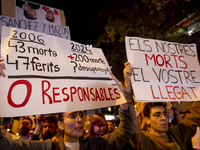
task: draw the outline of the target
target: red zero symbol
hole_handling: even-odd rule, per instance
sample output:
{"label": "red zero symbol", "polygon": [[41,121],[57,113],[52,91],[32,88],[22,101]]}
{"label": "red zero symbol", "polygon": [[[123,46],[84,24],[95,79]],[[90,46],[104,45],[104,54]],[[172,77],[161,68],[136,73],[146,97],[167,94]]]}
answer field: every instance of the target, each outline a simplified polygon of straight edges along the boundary
{"label": "red zero symbol", "polygon": [[[18,80],[14,82],[10,87],[7,98],[8,99],[8,103],[13,107],[15,108],[24,107],[27,103],[30,97],[32,90],[32,86],[30,82],[26,80]],[[15,104],[12,99],[11,97],[11,93],[13,89],[16,85],[20,85],[18,84],[22,84],[26,85],[27,89],[27,94],[25,100],[20,104]]]}

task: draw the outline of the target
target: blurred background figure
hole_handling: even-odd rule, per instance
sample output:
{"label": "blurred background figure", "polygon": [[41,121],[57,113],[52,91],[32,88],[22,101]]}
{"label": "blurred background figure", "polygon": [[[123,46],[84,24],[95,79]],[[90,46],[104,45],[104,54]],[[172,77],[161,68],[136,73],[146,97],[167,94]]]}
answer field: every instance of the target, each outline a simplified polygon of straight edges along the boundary
{"label": "blurred background figure", "polygon": [[84,137],[84,139],[88,138],[92,138],[101,136],[107,133],[107,125],[105,117],[103,113],[94,113],[96,114],[92,115],[90,123],[90,127],[89,131]]}
{"label": "blurred background figure", "polygon": [[[171,124],[170,122],[170,127],[177,126],[175,125],[180,124],[183,119],[183,118],[189,114],[191,113],[189,112],[191,111],[187,110],[184,112],[180,112],[177,107],[178,103],[176,102],[171,102],[172,106],[171,109],[173,113],[173,118]],[[191,139],[187,139],[189,140],[185,142],[186,148],[189,150],[193,150],[193,147]]]}
{"label": "blurred background figure", "polygon": [[45,140],[50,139],[57,134],[58,127],[57,124],[58,119],[57,118],[55,115],[51,115],[44,117],[44,115],[36,115],[36,127],[34,131],[32,137],[31,135],[31,140]]}
{"label": "blurred background figure", "polygon": [[147,125],[144,119],[143,109],[146,103],[144,102],[136,102],[136,107],[137,117],[139,121],[141,129],[144,131],[148,131],[150,127],[149,127],[148,123]]}
{"label": "blurred background figure", "polygon": [[114,123],[111,121],[107,121],[107,132],[110,133],[114,131],[115,129]]}
{"label": "blurred background figure", "polygon": [[22,124],[20,130],[20,135],[19,139],[26,140],[24,139],[29,139],[31,136],[31,132],[33,123],[32,119],[31,119],[27,117],[25,117],[24,119],[23,117]]}
{"label": "blurred background figure", "polygon": [[87,134],[88,133],[90,129],[91,117],[90,115],[86,115],[85,118],[84,130],[84,134]]}

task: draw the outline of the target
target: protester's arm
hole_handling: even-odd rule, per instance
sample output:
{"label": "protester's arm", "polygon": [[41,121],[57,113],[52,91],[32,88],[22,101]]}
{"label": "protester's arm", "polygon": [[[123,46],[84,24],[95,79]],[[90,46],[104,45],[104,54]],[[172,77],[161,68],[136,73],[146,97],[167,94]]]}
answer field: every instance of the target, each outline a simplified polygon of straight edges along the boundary
{"label": "protester's arm", "polygon": [[135,119],[137,119],[136,117],[136,113],[135,111],[133,96],[131,82],[131,77],[133,73],[132,74],[133,69],[130,63],[131,62],[128,62],[124,63],[124,65],[125,67],[123,71],[124,79],[124,94],[127,101],[127,102],[132,103],[133,103],[131,106],[130,104],[130,107],[132,119],[134,122],[135,124]]}
{"label": "protester's arm", "polygon": [[[130,63],[131,62],[128,62],[124,63],[124,65],[125,67],[123,71],[124,79],[124,85],[125,97],[126,99],[129,103],[133,103],[134,104],[133,96],[131,83],[131,77],[133,73],[132,74],[133,69]],[[136,115],[136,113],[134,105],[131,105],[130,109],[131,115],[133,122],[133,130],[134,132],[132,137],[132,141],[134,144],[139,143],[142,135],[143,135],[142,131],[140,127],[139,121]]]}
{"label": "protester's arm", "polygon": [[36,115],[36,126],[34,131],[33,132],[32,137],[31,135],[30,140],[40,140],[39,137],[39,135],[41,131],[43,125],[44,115]]}
{"label": "protester's arm", "polygon": [[[112,133],[108,134],[105,135],[100,138],[102,138],[106,141],[105,144],[106,144],[105,147],[106,150],[113,149],[119,149],[126,143],[131,139],[133,133],[132,126],[132,121],[130,113],[128,104],[126,102],[125,104],[121,104],[119,109],[119,113],[120,123],[117,129],[115,129]],[[111,85],[115,86],[119,86],[120,89],[122,93],[124,93],[123,90],[122,84],[116,78],[112,73],[110,73],[111,77],[109,78],[115,81],[115,83]]]}
{"label": "protester's arm", "polygon": [[37,141],[21,140],[15,140],[4,137],[2,131],[1,133],[1,128],[0,130],[0,150],[52,150],[52,147],[54,147],[54,145],[52,141],[51,140],[41,141]]}
{"label": "protester's arm", "polygon": [[197,126],[200,126],[200,101],[194,101],[192,107],[191,105],[190,112],[192,113],[190,113],[184,117],[184,119],[180,122],[188,126],[190,126],[190,127],[195,129]]}
{"label": "protester's arm", "polygon": [[3,70],[7,69],[6,68],[4,62],[3,64],[4,59],[2,58],[0,58],[0,78],[1,76],[6,77],[6,76]]}
{"label": "protester's arm", "polygon": [[131,66],[130,62],[128,62],[124,63],[124,65],[125,67],[123,71],[124,79],[124,91],[127,92],[131,92],[132,87],[131,86],[131,78],[129,77],[131,77],[133,73],[132,74],[133,68]]}
{"label": "protester's arm", "polygon": [[119,149],[123,147],[123,145],[127,143],[132,138],[133,132],[133,124],[129,108],[128,110],[122,110],[120,106],[119,111],[119,115],[120,123],[116,129],[112,132],[101,137],[104,138],[106,141],[106,150],[113,149]]}
{"label": "protester's arm", "polygon": [[132,92],[131,79],[131,77],[133,73],[133,69],[130,63],[131,62],[127,62],[123,65],[125,65],[125,67],[123,71],[124,77],[124,91],[125,97],[128,103],[132,103],[132,105],[129,105],[129,110],[130,108],[131,115],[133,122],[132,126],[133,128],[133,135],[131,140],[136,148],[137,149],[143,149],[148,148],[144,146],[151,144],[151,142],[147,136],[143,133],[141,128],[140,125],[139,121],[137,117],[135,109],[134,102],[133,98],[134,96]]}
{"label": "protester's arm", "polygon": [[[113,72],[110,72],[111,77],[109,78],[115,81],[115,83],[111,85],[114,86],[118,86],[120,89],[123,95],[124,95],[123,87],[121,82],[111,73]],[[128,110],[128,104],[126,103],[120,105],[121,110]]]}
{"label": "protester's arm", "polygon": [[[131,63],[125,63],[124,75],[125,81],[125,92],[124,92],[127,102],[126,104],[128,109],[122,110],[120,106],[119,112],[120,122],[120,123],[118,127],[112,133],[101,136],[107,141],[106,144],[106,149],[112,149],[116,148],[118,149],[122,148],[127,142],[129,142],[132,138],[133,144],[138,145],[142,138],[144,143],[149,143],[148,137],[145,136],[142,131],[140,127],[139,122],[136,115],[133,98],[132,99],[133,96],[131,90],[132,89],[131,84],[130,76],[132,75],[132,68],[130,64]],[[145,144],[144,144],[139,148],[144,148]]]}
{"label": "protester's arm", "polygon": [[175,133],[180,136],[181,139],[182,137],[184,141],[186,141],[192,137],[196,132],[197,126],[200,126],[200,101],[195,101],[191,107],[190,110],[191,113],[185,116],[179,125],[175,126],[171,131]]}

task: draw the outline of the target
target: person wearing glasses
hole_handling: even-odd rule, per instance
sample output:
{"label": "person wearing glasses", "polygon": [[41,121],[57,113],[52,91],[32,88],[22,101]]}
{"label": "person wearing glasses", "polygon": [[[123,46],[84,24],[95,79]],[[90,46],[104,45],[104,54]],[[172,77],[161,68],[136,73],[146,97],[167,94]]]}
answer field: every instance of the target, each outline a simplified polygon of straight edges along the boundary
{"label": "person wearing glasses", "polygon": [[[91,138],[82,139],[84,131],[84,126],[85,120],[83,111],[76,111],[60,113],[58,117],[58,127],[63,131],[64,135],[59,137],[57,142],[60,146],[59,147],[64,150],[64,146],[65,147],[71,150],[80,150],[78,149],[85,150],[104,150],[119,149],[122,147],[131,139],[133,131],[133,125],[132,127],[133,122],[131,116],[132,114],[127,103],[123,104],[121,104],[119,110],[120,123],[117,129],[111,133],[110,134],[106,134],[102,136]],[[123,88],[121,82],[118,81],[115,76],[111,73],[110,72],[111,76],[110,79],[114,80],[117,83],[113,84],[113,86],[115,85],[119,86],[123,94]]]}
{"label": "person wearing glasses", "polygon": [[[139,122],[136,116],[136,114],[135,109],[132,109],[132,110],[134,114],[132,120],[133,118],[134,133],[131,141],[132,141],[134,149],[138,150],[142,149],[163,150],[163,149],[168,150],[166,149],[175,150],[185,150],[187,149],[185,144],[196,132],[197,126],[200,126],[200,103],[199,101],[195,101],[190,109],[191,113],[186,116],[180,123],[172,127],[168,127],[168,123],[169,115],[166,108],[166,103],[159,102],[147,103],[144,107],[143,111],[145,122],[150,126],[149,131],[143,131],[141,130]],[[125,88],[125,96],[127,100],[131,100],[133,95],[131,92],[131,82],[130,77],[132,76],[133,70],[130,63],[126,61],[124,71],[125,84],[124,82]]]}
{"label": "person wearing glasses", "polygon": [[[120,104],[119,113],[120,123],[117,129],[111,133],[102,136],[89,139],[82,140],[83,135],[84,131],[84,127],[85,119],[83,111],[79,111],[65,112],[59,114],[58,120],[58,126],[63,132],[65,134],[58,137],[54,143],[50,139],[42,141],[35,140],[31,141],[27,140],[14,140],[7,138],[3,134],[0,128],[0,150],[57,150],[106,150],[119,149],[132,138],[133,134],[133,130],[132,112],[130,111],[131,103]],[[122,84],[116,78],[112,73],[109,74],[111,75],[110,79],[116,81],[112,86],[118,86],[123,94],[124,94]],[[0,76],[6,76],[3,70],[7,69],[6,68],[3,62],[3,59],[0,58]]]}
{"label": "person wearing glasses", "polygon": [[149,125],[150,129],[148,133],[150,133],[156,135],[164,135],[168,128],[168,121],[169,115],[166,109],[166,103],[159,102],[155,102],[153,103],[146,103],[143,110],[144,118],[145,122]]}

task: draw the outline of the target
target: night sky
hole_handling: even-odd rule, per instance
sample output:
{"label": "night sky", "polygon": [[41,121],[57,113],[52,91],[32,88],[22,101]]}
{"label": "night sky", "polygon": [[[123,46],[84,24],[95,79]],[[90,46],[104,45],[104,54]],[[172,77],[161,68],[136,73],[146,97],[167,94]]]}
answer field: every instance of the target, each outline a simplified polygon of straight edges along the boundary
{"label": "night sky", "polygon": [[71,40],[84,44],[94,44],[96,43],[95,39],[96,39],[102,34],[104,30],[103,27],[106,22],[106,20],[99,16],[98,13],[102,11],[106,6],[107,1],[105,0],[100,1],[88,0],[87,1],[81,0],[76,1],[72,0],[64,1],[64,0],[57,2],[59,1],[39,0],[28,0],[30,1],[44,5],[59,9],[64,11],[66,20],[66,25],[70,27]]}

